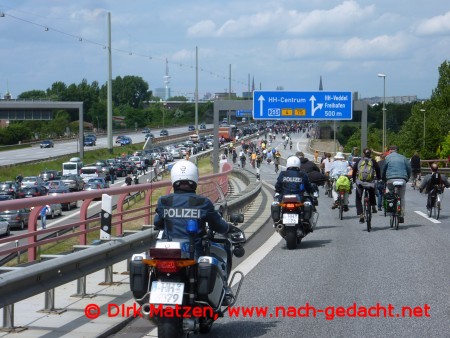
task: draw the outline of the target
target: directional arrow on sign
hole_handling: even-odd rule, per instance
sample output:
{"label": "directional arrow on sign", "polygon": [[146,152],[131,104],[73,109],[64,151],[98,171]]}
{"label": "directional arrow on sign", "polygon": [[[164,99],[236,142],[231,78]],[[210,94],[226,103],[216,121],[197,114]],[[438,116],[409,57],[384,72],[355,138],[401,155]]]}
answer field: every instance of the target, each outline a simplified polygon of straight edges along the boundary
{"label": "directional arrow on sign", "polygon": [[315,113],[318,109],[322,109],[323,105],[323,103],[319,103],[315,108],[314,106],[314,102],[315,104],[316,99],[314,95],[312,95],[310,99],[311,103],[311,115],[313,118]]}
{"label": "directional arrow on sign", "polygon": [[263,114],[263,103],[265,100],[263,96],[261,95],[258,99],[258,100],[260,103],[260,115],[262,118]]}

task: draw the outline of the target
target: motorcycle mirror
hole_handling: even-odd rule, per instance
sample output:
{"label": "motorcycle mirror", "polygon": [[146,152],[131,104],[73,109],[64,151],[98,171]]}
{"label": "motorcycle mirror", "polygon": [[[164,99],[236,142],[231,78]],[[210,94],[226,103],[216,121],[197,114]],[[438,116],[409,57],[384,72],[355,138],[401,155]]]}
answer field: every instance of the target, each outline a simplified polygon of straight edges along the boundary
{"label": "motorcycle mirror", "polygon": [[243,223],[244,221],[244,214],[232,214],[230,217],[230,222],[235,223]]}
{"label": "motorcycle mirror", "polygon": [[239,258],[243,257],[245,253],[245,249],[243,247],[239,246],[240,247],[235,247],[233,251],[233,255]]}

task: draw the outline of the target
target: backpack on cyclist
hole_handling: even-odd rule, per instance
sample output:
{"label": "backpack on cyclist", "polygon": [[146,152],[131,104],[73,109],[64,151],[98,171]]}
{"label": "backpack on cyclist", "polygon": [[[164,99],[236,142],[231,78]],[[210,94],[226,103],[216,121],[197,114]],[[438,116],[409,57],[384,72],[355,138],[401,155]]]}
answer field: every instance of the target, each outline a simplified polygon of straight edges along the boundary
{"label": "backpack on cyclist", "polygon": [[373,161],[370,159],[361,159],[358,163],[358,169],[357,167],[358,173],[358,179],[363,182],[371,182],[374,178],[375,171],[373,165]]}
{"label": "backpack on cyclist", "polygon": [[336,185],[336,191],[344,190],[348,193],[351,189],[351,185],[350,181],[347,176],[341,175],[336,181],[335,187]]}
{"label": "backpack on cyclist", "polygon": [[383,198],[383,202],[384,208],[386,212],[393,212],[395,211],[397,206],[396,203],[397,203],[395,195],[393,192],[388,192],[384,194]]}

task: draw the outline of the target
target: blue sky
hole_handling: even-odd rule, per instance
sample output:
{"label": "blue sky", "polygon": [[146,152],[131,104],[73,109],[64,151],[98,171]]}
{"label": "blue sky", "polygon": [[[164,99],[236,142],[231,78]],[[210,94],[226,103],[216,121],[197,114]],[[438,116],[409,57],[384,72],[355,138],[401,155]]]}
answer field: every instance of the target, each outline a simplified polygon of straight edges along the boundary
{"label": "blue sky", "polygon": [[7,89],[15,96],[25,91],[36,89],[45,90],[57,81],[77,84],[83,81],[105,83],[107,79],[107,52],[103,46],[107,45],[107,13],[111,12],[112,26],[112,54],[113,76],[138,75],[149,83],[150,88],[163,87],[166,57],[169,65],[172,95],[192,96],[195,89],[195,50],[197,45],[199,58],[199,95],[227,91],[229,86],[229,68],[231,63],[232,91],[239,94],[247,90],[249,73],[258,90],[274,90],[279,86],[291,91],[316,91],[322,75],[324,90],[335,91],[358,91],[361,97],[383,96],[383,79],[376,74],[386,73],[386,96],[416,95],[420,98],[429,98],[438,81],[438,68],[450,55],[450,3],[441,0],[417,1],[396,0],[358,1],[311,0],[307,1],[245,0],[132,0],[128,1],[0,0],[0,45],[0,94],[4,95]]}

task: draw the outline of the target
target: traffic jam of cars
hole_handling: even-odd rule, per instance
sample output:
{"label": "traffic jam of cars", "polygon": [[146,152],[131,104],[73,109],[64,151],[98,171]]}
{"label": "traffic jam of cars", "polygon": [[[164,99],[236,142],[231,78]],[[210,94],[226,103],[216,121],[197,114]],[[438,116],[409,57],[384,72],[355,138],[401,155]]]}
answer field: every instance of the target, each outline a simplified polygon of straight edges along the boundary
{"label": "traffic jam of cars", "polygon": [[[196,134],[188,137],[186,141],[163,146],[156,146],[118,157],[101,160],[100,159],[90,164],[83,164],[81,159],[76,157],[62,164],[62,168],[42,170],[38,175],[22,177],[18,176],[13,180],[0,182],[0,201],[21,198],[33,198],[41,196],[56,196],[73,192],[106,189],[115,184],[123,184],[124,180],[119,178],[133,177],[138,180],[139,174],[144,174],[154,167],[165,169],[167,164],[176,160],[205,151],[213,146],[213,135],[200,136]],[[0,226],[0,233],[8,235],[13,230],[24,230],[28,225],[29,216],[32,209],[25,208],[18,210],[9,210],[0,212]],[[47,218],[52,219],[62,215],[64,211],[69,211],[78,207],[77,201],[68,203],[60,203],[49,205],[46,212]],[[119,134],[114,141],[122,146],[133,143],[131,137]],[[94,135],[85,135],[84,141],[86,146],[95,146],[97,139]],[[150,129],[145,128],[145,140],[150,137],[153,141],[154,136],[150,133]],[[40,147],[53,147],[53,143],[42,142]],[[162,129],[162,136],[168,136],[167,129]],[[189,126],[187,131],[193,131],[193,126]]]}

